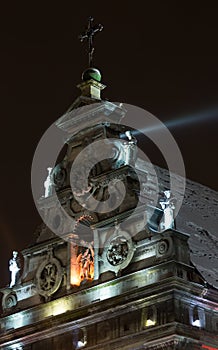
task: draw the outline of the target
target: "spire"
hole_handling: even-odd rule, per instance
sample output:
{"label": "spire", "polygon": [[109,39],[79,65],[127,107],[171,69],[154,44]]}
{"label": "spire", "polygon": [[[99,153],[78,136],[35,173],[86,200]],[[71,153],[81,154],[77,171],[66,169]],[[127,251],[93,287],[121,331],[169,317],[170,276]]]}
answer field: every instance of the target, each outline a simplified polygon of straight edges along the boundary
{"label": "spire", "polygon": [[80,41],[82,42],[87,39],[88,45],[89,68],[84,71],[82,75],[82,83],[81,83],[76,87],[80,88],[82,96],[90,98],[96,100],[101,100],[101,90],[105,88],[105,87],[106,86],[101,83],[101,75],[100,71],[96,68],[92,68],[93,62],[93,58],[94,48],[93,44],[94,36],[103,29],[103,26],[100,24],[93,26],[93,21],[94,21],[93,17],[90,16],[88,20],[88,25],[87,29],[84,33],[79,36]]}

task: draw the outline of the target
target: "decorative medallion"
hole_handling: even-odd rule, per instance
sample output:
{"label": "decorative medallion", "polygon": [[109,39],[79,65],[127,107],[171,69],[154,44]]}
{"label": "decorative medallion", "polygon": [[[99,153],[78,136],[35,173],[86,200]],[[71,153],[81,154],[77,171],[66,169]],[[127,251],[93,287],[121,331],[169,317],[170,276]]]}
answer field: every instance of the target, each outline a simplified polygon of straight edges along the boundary
{"label": "decorative medallion", "polygon": [[169,242],[167,240],[163,240],[159,242],[158,245],[158,253],[161,255],[166,254],[169,248]]}
{"label": "decorative medallion", "polygon": [[112,236],[106,241],[104,250],[102,256],[102,260],[106,269],[110,271],[112,271],[116,274],[121,270],[128,266],[128,265],[131,261],[135,250],[131,236],[126,231],[122,231],[119,227],[120,226],[116,226],[115,230]]}
{"label": "decorative medallion", "polygon": [[110,241],[110,245],[107,251],[107,259],[110,264],[114,266],[117,265],[121,264],[127,259],[128,255],[128,251],[129,251],[127,239],[123,236],[120,236],[116,237]]}
{"label": "decorative medallion", "polygon": [[49,257],[49,259],[45,261],[42,262],[37,271],[36,276],[36,283],[39,294],[43,296],[48,297],[55,293],[59,288],[61,284],[62,280],[62,268],[60,263],[57,259],[53,257]]}

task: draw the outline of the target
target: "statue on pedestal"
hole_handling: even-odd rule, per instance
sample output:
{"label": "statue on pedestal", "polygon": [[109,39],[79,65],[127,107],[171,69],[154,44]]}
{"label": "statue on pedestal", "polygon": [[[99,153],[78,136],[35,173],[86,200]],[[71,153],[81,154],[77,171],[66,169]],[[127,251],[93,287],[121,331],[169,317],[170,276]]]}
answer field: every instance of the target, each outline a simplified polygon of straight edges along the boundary
{"label": "statue on pedestal", "polygon": [[127,165],[134,164],[136,158],[137,148],[137,140],[132,134],[129,130],[125,132],[125,134],[128,140],[124,142],[125,156],[124,164]]}
{"label": "statue on pedestal", "polygon": [[159,227],[159,231],[161,232],[165,230],[174,228],[175,227],[174,222],[174,217],[175,203],[170,191],[171,190],[165,190],[164,193],[164,198],[161,198],[159,203],[163,211],[163,215],[160,222]]}
{"label": "statue on pedestal", "polygon": [[16,283],[17,278],[18,274],[19,270],[20,272],[20,267],[18,265],[18,260],[17,255],[18,257],[18,253],[17,251],[13,251],[13,255],[12,259],[9,260],[9,270],[11,273],[11,279],[10,286],[8,287],[12,288]]}
{"label": "statue on pedestal", "polygon": [[52,174],[51,176],[52,169],[53,168],[49,167],[46,169],[48,170],[48,174],[46,179],[44,183],[45,192],[44,196],[45,198],[49,197],[52,193],[52,183],[53,185],[52,178]]}

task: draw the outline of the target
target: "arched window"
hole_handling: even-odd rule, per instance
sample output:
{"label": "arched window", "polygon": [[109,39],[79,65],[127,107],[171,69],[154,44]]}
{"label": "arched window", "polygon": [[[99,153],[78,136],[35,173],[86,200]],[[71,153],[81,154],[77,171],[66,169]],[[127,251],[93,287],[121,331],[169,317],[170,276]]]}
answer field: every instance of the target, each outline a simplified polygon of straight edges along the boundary
{"label": "arched window", "polygon": [[199,313],[198,308],[196,305],[193,309],[192,320],[192,325],[196,327],[201,327],[201,323]]}
{"label": "arched window", "polygon": [[145,311],[144,326],[146,327],[150,327],[156,325],[157,321],[157,311],[155,306],[149,306]]}
{"label": "arched window", "polygon": [[74,349],[76,350],[83,349],[87,344],[87,332],[85,328],[81,328],[79,329],[75,329],[73,332],[73,341]]}

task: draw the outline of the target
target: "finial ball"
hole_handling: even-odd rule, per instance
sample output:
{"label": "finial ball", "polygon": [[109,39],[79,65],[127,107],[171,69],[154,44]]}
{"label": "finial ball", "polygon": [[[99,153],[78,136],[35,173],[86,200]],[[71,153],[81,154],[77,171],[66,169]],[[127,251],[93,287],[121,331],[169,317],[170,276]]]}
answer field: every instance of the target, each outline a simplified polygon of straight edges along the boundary
{"label": "finial ball", "polygon": [[95,68],[89,68],[85,70],[82,75],[82,79],[83,81],[87,81],[91,79],[92,79],[99,82],[101,81],[101,74],[99,70]]}

